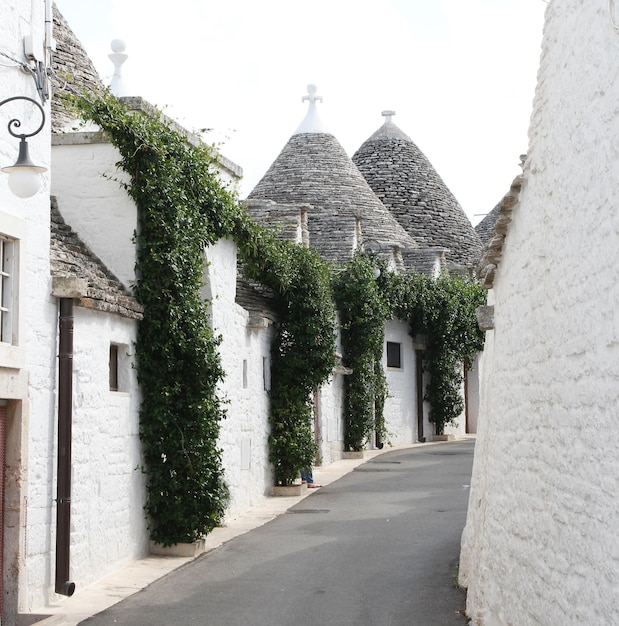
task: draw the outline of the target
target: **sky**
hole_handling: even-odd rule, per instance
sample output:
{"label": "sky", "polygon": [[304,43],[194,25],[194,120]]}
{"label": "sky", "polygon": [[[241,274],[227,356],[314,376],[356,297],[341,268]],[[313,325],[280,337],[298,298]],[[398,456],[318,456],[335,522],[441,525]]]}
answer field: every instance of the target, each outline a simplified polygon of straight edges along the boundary
{"label": "sky", "polygon": [[499,202],[520,170],[518,157],[528,150],[528,130],[540,56],[545,0],[175,0],[171,3],[160,0],[54,0],[108,85],[114,69],[108,58],[112,39],[124,39],[129,57],[121,73],[131,95],[140,96],[159,107],[190,131],[209,128],[204,140],[218,144],[222,153],[245,170],[238,195],[244,199],[258,182],[304,118],[308,104],[301,102],[309,83],[315,84],[324,101],[318,104],[321,119],[350,156],[383,123],[382,110],[396,110],[394,121],[424,152],[475,225]]}

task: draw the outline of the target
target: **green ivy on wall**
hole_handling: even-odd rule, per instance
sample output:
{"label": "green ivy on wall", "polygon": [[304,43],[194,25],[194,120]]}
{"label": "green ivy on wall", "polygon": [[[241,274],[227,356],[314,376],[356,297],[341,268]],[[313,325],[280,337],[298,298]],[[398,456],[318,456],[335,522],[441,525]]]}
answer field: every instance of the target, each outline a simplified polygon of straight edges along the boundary
{"label": "green ivy on wall", "polygon": [[463,366],[470,366],[476,354],[483,349],[484,336],[477,324],[475,313],[476,308],[485,303],[486,293],[472,278],[444,273],[436,279],[414,272],[403,275],[385,274],[382,284],[392,312],[398,318],[408,321],[411,335],[425,335],[426,347],[423,356],[424,368],[430,374],[424,397],[430,404],[429,421],[435,425],[436,435],[444,434],[445,425],[453,424],[463,411],[464,405],[462,394]]}
{"label": "green ivy on wall", "polygon": [[330,267],[313,251],[277,238],[271,231],[265,231],[252,223],[244,221],[239,228],[240,255],[245,260],[245,274],[271,288],[278,321],[276,335],[272,347],[271,372],[269,458],[274,468],[276,485],[291,485],[302,470],[313,466],[317,449],[312,429],[313,417],[312,392],[326,382],[332,374],[335,366],[335,309],[330,282]]}
{"label": "green ivy on wall", "polygon": [[122,155],[118,165],[132,177],[126,188],[138,207],[139,223],[136,295],[146,310],[139,327],[136,354],[139,381],[144,392],[140,420],[148,487],[146,510],[151,521],[151,537],[164,544],[190,541],[210,531],[221,519],[228,499],[217,441],[220,421],[226,415],[216,389],[223,376],[217,349],[219,342],[210,329],[207,306],[201,297],[204,246],[227,236],[234,237],[248,275],[272,289],[279,324],[272,349],[270,457],[278,484],[290,484],[302,469],[312,465],[316,449],[312,432],[311,391],[327,381],[335,364],[335,311],[331,292],[329,267],[313,252],[277,238],[274,234],[251,221],[232,193],[222,187],[216,175],[216,153],[208,145],[193,146],[168,122],[156,116],[133,113],[111,96],[89,100],[75,100],[85,118],[99,124]]}
{"label": "green ivy on wall", "polygon": [[240,211],[235,200],[217,181],[214,152],[206,146],[190,146],[182,135],[154,116],[130,112],[112,96],[91,101],[77,100],[85,118],[94,121],[104,130],[121,154],[119,166],[131,176],[126,189],[138,208],[137,254],[135,295],[144,307],[144,316],[139,325],[136,346],[137,371],[142,394],[140,429],[148,488],[146,506],[152,539],[165,545],[194,541],[210,531],[220,522],[226,508],[228,491],[224,482],[218,438],[220,423],[226,413],[216,390],[224,375],[218,353],[219,340],[210,328],[207,304],[201,298],[204,247],[229,233]]}
{"label": "green ivy on wall", "polygon": [[473,313],[481,292],[474,283],[443,276],[435,281],[419,275],[395,276],[383,270],[378,282],[374,276],[374,261],[359,253],[337,273],[314,252],[278,238],[275,233],[256,224],[245,213],[234,194],[222,186],[217,177],[217,157],[212,147],[190,145],[184,136],[159,116],[131,112],[113,96],[74,100],[85,119],[98,123],[122,155],[118,165],[131,177],[126,189],[138,207],[136,296],[144,306],[144,319],[140,322],[136,347],[138,375],[143,397],[140,412],[140,434],[143,444],[151,538],[165,545],[194,540],[209,532],[222,520],[228,497],[217,440],[225,409],[216,389],[224,376],[218,352],[220,340],[211,330],[207,307],[201,296],[205,246],[227,236],[236,241],[246,276],[269,288],[278,322],[272,348],[271,373],[269,459],[273,465],[276,484],[292,484],[301,470],[312,465],[316,451],[312,428],[312,393],[329,379],[335,366],[335,291],[341,319],[345,363],[354,373],[346,378],[346,449],[361,449],[372,429],[384,437],[383,409],[387,392],[382,360],[385,321],[392,313],[410,322],[412,333],[427,333],[426,365],[432,376],[426,395],[432,404],[431,418],[438,432],[461,412],[457,363],[469,358],[482,344]]}
{"label": "green ivy on wall", "polygon": [[377,268],[376,262],[368,255],[358,252],[334,277],[334,292],[340,317],[343,364],[353,372],[344,378],[344,449],[354,451],[362,450],[372,432],[376,431],[379,438],[383,438],[385,433],[383,409],[387,392],[386,381],[382,366],[385,321],[389,318],[387,304],[378,286],[374,272]]}

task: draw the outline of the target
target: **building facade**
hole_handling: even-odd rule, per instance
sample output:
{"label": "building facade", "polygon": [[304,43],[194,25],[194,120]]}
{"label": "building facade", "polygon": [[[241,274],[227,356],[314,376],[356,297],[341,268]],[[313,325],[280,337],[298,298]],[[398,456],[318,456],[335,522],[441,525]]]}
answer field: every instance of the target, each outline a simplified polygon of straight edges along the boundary
{"label": "building facade", "polygon": [[497,225],[482,263],[482,279],[492,291],[493,329],[487,332],[482,368],[480,421],[467,523],[462,542],[460,581],[468,589],[467,612],[473,623],[483,626],[549,624],[616,624],[619,613],[619,515],[616,399],[619,389],[616,373],[619,356],[618,280],[619,187],[619,68],[619,31],[615,3],[602,0],[551,0],[547,9],[541,62],[529,136],[529,151],[523,173],[499,206]]}
{"label": "building facade", "polygon": [[[4,496],[0,500],[3,549],[0,555],[2,570],[0,601],[3,617],[10,624],[17,612],[17,589],[42,584],[49,573],[42,556],[48,549],[50,538],[44,527],[52,495],[49,490],[53,466],[46,458],[47,441],[54,431],[54,394],[50,386],[50,371],[55,371],[57,304],[51,293],[49,246],[50,217],[49,202],[50,136],[48,86],[44,74],[49,58],[50,34],[46,26],[46,17],[51,9],[51,3],[17,0],[0,8],[0,52],[2,56],[0,67],[0,157],[3,167],[16,162],[18,141],[6,131],[10,119],[18,119],[23,124],[18,132],[31,133],[41,123],[41,115],[34,104],[21,100],[5,103],[10,97],[29,97],[44,107],[46,118],[41,132],[28,140],[32,160],[48,169],[43,175],[43,190],[28,199],[16,197],[8,188],[6,174],[0,175],[0,243],[2,247],[2,287],[0,359],[0,482]],[[35,572],[23,566],[28,560],[39,564]],[[26,502],[29,509],[29,530],[26,534]],[[25,49],[31,49],[32,61],[26,56]],[[45,479],[36,485],[37,476]]]}

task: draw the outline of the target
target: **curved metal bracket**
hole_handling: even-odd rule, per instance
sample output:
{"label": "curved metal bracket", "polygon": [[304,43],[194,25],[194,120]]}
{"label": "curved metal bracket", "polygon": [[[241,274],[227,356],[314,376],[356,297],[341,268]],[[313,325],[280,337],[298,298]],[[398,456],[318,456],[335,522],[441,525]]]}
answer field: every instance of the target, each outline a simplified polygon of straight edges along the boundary
{"label": "curved metal bracket", "polygon": [[8,131],[10,135],[21,140],[25,140],[26,138],[34,136],[40,132],[44,126],[46,118],[43,107],[34,99],[24,96],[15,96],[6,99],[0,102],[0,107],[12,101],[19,100],[25,100],[35,105],[40,111],[42,119],[41,123],[35,131],[30,133],[19,133],[14,131],[15,128],[20,128],[22,123],[19,119],[15,118],[11,119],[8,124]]}

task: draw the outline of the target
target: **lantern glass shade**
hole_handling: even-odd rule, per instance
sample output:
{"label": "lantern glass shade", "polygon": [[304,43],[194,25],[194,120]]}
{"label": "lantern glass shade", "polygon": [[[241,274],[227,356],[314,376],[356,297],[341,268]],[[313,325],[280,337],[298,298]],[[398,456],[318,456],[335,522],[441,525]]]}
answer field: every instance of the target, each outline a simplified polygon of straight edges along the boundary
{"label": "lantern glass shade", "polygon": [[24,166],[12,167],[2,168],[2,171],[9,174],[8,183],[9,188],[14,195],[21,198],[29,198],[35,195],[41,187],[42,182],[41,173],[43,172],[37,170],[43,169],[44,172],[46,168],[36,168]]}
{"label": "lantern glass shade", "polygon": [[37,193],[41,186],[42,182],[41,174],[48,170],[46,168],[35,164],[30,160],[27,142],[23,137],[20,142],[19,153],[17,162],[11,166],[3,167],[0,171],[9,174],[8,185],[13,194],[21,198],[27,198],[31,197]]}

